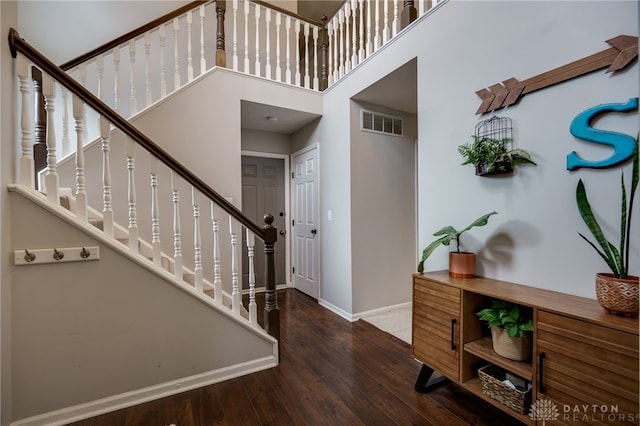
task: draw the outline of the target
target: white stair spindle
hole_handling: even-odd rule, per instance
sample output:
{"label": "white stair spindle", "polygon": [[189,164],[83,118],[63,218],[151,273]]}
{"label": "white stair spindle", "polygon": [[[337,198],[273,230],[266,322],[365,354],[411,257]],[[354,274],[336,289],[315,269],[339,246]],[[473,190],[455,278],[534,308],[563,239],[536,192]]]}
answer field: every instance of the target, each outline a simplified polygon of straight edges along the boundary
{"label": "white stair spindle", "polygon": [[86,63],[81,63],[78,68],[79,72],[79,78],[80,82],[83,87],[86,87],[87,75]]}
{"label": "white stair spindle", "polygon": [[181,84],[179,62],[179,21],[176,17],[173,20],[174,48],[174,91],[180,88]]}
{"label": "white stair spindle", "polygon": [[296,67],[295,78],[295,85],[300,87],[301,83],[300,62],[300,51],[298,47],[298,40],[300,40],[300,21],[296,19],[294,22],[295,40],[296,40],[295,47],[295,63]]}
{"label": "white stair spindle", "polygon": [[190,82],[193,80],[194,74],[193,70],[192,49],[192,17],[193,11],[189,11],[186,16],[187,20],[187,81]]}
{"label": "white stair spindle", "polygon": [[99,54],[96,58],[97,80],[97,97],[101,100],[103,100],[104,96],[103,82],[104,78],[104,58],[102,54]]}
{"label": "white stair spindle", "polygon": [[237,20],[238,4],[238,0],[233,0],[233,37],[232,42],[233,48],[232,46],[233,52],[233,70],[238,72],[238,57],[237,44],[238,40],[237,29]]}
{"label": "white stair spindle", "polygon": [[390,31],[389,22],[389,1],[387,0],[383,0],[384,7],[383,26],[382,43],[385,44],[388,42],[389,38]]}
{"label": "white stair spindle", "polygon": [[48,201],[56,205],[60,205],[59,194],[59,179],[57,171],[56,142],[55,133],[54,118],[55,108],[54,104],[55,92],[55,87],[53,78],[47,74],[43,74],[43,94],[45,98],[45,107],[47,120],[46,129],[47,159],[47,169],[44,180],[46,191]]}
{"label": "white stair spindle", "polygon": [[265,17],[266,39],[265,41],[266,49],[265,77],[268,79],[272,78],[270,58],[271,52],[270,53],[271,47],[270,39],[271,27],[271,9],[265,7]]}
{"label": "white stair spindle", "polygon": [[145,91],[145,108],[152,104],[152,88],[151,65],[151,49],[150,36],[149,32],[144,33],[145,57],[145,80],[146,84]]}
{"label": "white stair spindle", "polygon": [[248,0],[244,0],[243,4],[244,18],[244,64],[243,73],[250,74],[249,49],[249,35],[248,31],[249,19],[249,13],[250,3]]}
{"label": "white stair spindle", "polygon": [[130,117],[137,112],[136,77],[136,71],[135,67],[136,61],[136,57],[135,40],[130,40],[129,43],[130,67]]}
{"label": "white stair spindle", "polygon": [[78,97],[73,94],[73,115],[76,123],[75,127],[77,140],[75,156],[76,162],[76,191],[74,195],[76,200],[76,209],[75,213],[78,218],[83,221],[87,221],[87,197],[85,185],[85,160],[83,143],[85,136],[84,102]]}
{"label": "white stair spindle", "polygon": [[259,26],[261,12],[261,8],[257,3],[255,6],[255,49],[256,53],[255,58],[255,70],[254,75],[258,76],[262,76],[261,72],[260,49],[260,41],[259,37],[260,33],[260,24]]}
{"label": "white stair spindle", "polygon": [[239,287],[239,278],[237,256],[237,233],[238,225],[236,220],[231,216],[229,216],[229,229],[231,240],[231,271],[232,293],[232,312],[239,315],[241,303]]}
{"label": "white stair spindle", "polygon": [[343,40],[345,40],[344,44],[345,64],[345,73],[348,73],[351,69],[351,59],[349,50],[350,46],[350,18],[351,10],[350,3],[347,1],[344,6],[345,14],[345,20],[343,28],[344,29]]}
{"label": "white stair spindle", "polygon": [[138,254],[138,237],[137,214],[136,198],[135,179],[135,145],[133,141],[128,140],[125,142],[126,148],[128,179],[128,217],[129,221],[128,225],[129,239],[128,244],[131,251]]}
{"label": "white stair spindle", "polygon": [[393,0],[394,5],[393,20],[392,33],[392,37],[396,36],[399,30],[399,0]]}
{"label": "white stair spindle", "polygon": [[313,88],[315,90],[319,90],[319,77],[320,71],[318,67],[318,44],[319,28],[316,26],[314,26],[313,31],[313,42],[314,60],[313,71],[314,69]]}
{"label": "white stair spindle", "polygon": [[309,23],[305,22],[304,27],[304,43],[305,59],[304,82],[304,88],[310,88],[309,62],[310,57],[309,54]]}
{"label": "white stair spindle", "polygon": [[352,35],[351,56],[352,60],[351,67],[354,68],[358,63],[358,47],[357,42],[358,44],[357,31],[357,20],[358,8],[357,10],[358,0],[351,0],[352,31]]}
{"label": "white stair spindle", "polygon": [[160,56],[160,97],[163,98],[167,95],[166,70],[165,57],[165,46],[166,42],[165,25],[161,24],[159,28],[159,34]]}
{"label": "white stair spindle", "polygon": [[249,302],[248,306],[250,322],[255,325],[257,324],[257,306],[255,298],[255,269],[254,258],[255,234],[248,229],[246,229],[247,257],[248,255],[248,273],[249,295]]}
{"label": "white stair spindle", "polygon": [[275,13],[276,43],[276,59],[275,72],[277,81],[284,81],[284,76],[282,75],[281,60],[281,50],[280,46],[281,42],[281,36],[280,32],[281,24],[281,13],[276,11]]}
{"label": "white stair spindle", "polygon": [[62,99],[63,105],[62,135],[61,148],[63,155],[67,153],[71,152],[71,144],[69,134],[69,106],[68,108],[69,101],[68,99],[69,93],[65,86],[61,86]]}
{"label": "white stair spindle", "polygon": [[118,113],[120,110],[120,47],[116,46],[113,50],[114,77],[114,108]]}
{"label": "white stair spindle", "polygon": [[334,66],[334,82],[336,82],[341,78],[339,71],[340,64],[339,59],[339,48],[340,44],[339,37],[339,20],[338,15],[334,15],[333,20],[332,18],[333,24],[333,33],[334,31],[333,40]]}
{"label": "white stair spindle", "polygon": [[204,35],[205,31],[205,6],[203,5],[199,7],[200,27],[200,75],[204,74],[207,70],[206,60],[205,55],[205,39]]}
{"label": "white stair spindle", "polygon": [[31,101],[30,103],[32,89],[31,67],[26,57],[18,54],[17,59],[16,69],[20,84],[21,100],[21,111],[20,115],[21,129],[21,152],[19,166],[20,180],[20,184],[24,185],[31,189],[35,188],[34,181],[34,172],[33,141],[33,122],[31,114]]}
{"label": "white stair spindle", "polygon": [[329,86],[335,82],[334,78],[333,67],[333,56],[334,58],[333,52],[335,49],[334,45],[335,39],[333,36],[333,19],[327,23],[327,35],[329,43],[327,55],[328,57],[328,82]]}
{"label": "white stair spindle", "polygon": [[362,62],[365,58],[365,48],[364,27],[364,22],[365,8],[364,10],[365,5],[364,0],[359,0],[359,43],[358,58],[358,62]]}
{"label": "white stair spindle", "polygon": [[425,12],[425,4],[428,2],[425,0],[419,0],[418,3],[419,7],[418,8],[418,17],[422,16]]}
{"label": "white stair spindle", "polygon": [[339,56],[339,76],[342,77],[345,75],[345,38],[344,15],[344,9],[341,9],[338,14],[339,24],[339,37],[340,41]]}
{"label": "white stair spindle", "polygon": [[364,4],[366,4],[367,14],[367,21],[365,26],[367,31],[366,42],[366,57],[369,57],[373,50],[373,23],[371,9],[375,0],[369,0]]}
{"label": "white stair spindle", "polygon": [[100,119],[100,130],[102,146],[103,170],[102,178],[103,184],[103,231],[106,236],[113,238],[114,236],[114,219],[112,207],[111,176],[110,153],[110,123],[105,117],[101,116]]}
{"label": "white stair spindle", "polygon": [[291,52],[290,45],[291,31],[290,33],[291,27],[291,17],[287,16],[285,20],[285,24],[286,48],[286,59],[285,82],[291,85]]}
{"label": "white stair spindle", "polygon": [[192,200],[193,206],[194,228],[194,263],[195,285],[195,289],[199,292],[203,292],[203,277],[202,254],[201,242],[200,223],[200,194],[192,186]]}
{"label": "white stair spindle", "polygon": [[173,236],[174,258],[174,273],[177,279],[181,281],[183,280],[183,261],[181,237],[181,224],[179,210],[180,212],[179,198],[179,190],[174,172],[172,172],[171,175],[172,195],[173,209]]}
{"label": "white stair spindle", "polygon": [[215,215],[215,204],[211,201],[211,214],[213,237],[213,269],[214,283],[213,281],[214,289],[214,301],[220,305],[222,305],[222,289],[221,270],[220,259],[219,236],[219,222]]}
{"label": "white stair spindle", "polygon": [[151,196],[151,214],[152,258],[154,265],[161,267],[161,252],[160,227],[158,193],[158,159],[152,156],[150,158],[150,174]]}
{"label": "white stair spindle", "polygon": [[375,9],[375,15],[374,38],[374,51],[376,51],[380,48],[381,44],[380,29],[380,15],[379,0],[373,0],[372,2]]}

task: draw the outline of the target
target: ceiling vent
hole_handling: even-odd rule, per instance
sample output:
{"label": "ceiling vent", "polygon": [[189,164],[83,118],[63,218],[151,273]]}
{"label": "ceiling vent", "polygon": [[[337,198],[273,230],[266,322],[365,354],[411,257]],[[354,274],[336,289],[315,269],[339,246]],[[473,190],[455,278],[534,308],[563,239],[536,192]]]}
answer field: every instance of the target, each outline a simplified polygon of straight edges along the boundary
{"label": "ceiling vent", "polygon": [[401,137],[403,136],[403,122],[402,118],[378,113],[362,109],[361,112],[361,130],[376,133],[386,134]]}

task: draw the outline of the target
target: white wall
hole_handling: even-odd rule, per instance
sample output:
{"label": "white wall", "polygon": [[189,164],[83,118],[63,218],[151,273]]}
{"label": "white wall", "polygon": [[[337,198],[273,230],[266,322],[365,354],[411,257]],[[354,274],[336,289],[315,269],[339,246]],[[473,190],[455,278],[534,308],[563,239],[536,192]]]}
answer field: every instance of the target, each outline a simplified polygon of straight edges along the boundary
{"label": "white wall", "polygon": [[292,147],[291,136],[286,134],[260,131],[248,129],[242,129],[241,140],[241,150],[287,155],[292,153]]}

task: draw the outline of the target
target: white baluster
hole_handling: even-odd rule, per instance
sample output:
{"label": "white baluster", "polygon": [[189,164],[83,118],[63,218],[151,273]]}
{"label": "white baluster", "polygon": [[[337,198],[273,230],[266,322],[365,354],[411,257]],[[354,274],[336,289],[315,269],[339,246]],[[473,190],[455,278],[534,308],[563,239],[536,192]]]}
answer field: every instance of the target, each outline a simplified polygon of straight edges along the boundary
{"label": "white baluster", "polygon": [[79,78],[80,82],[83,87],[86,87],[87,75],[86,63],[81,63],[78,68],[79,72]]}
{"label": "white baluster", "polygon": [[256,53],[255,60],[255,71],[254,75],[261,76],[260,46],[260,42],[259,37],[260,31],[259,24],[261,12],[261,8],[257,3],[255,6],[255,49]]}
{"label": "white baluster", "polygon": [[166,72],[165,55],[166,34],[165,33],[165,25],[161,24],[159,28],[159,34],[160,56],[160,97],[163,98],[167,95]]}
{"label": "white baluster", "polygon": [[222,305],[222,287],[221,272],[220,259],[219,236],[219,225],[218,220],[215,216],[214,203],[211,201],[211,214],[213,237],[213,266],[214,283],[214,301],[220,305]]}
{"label": "white baluster", "polygon": [[21,152],[19,165],[20,180],[20,184],[32,189],[35,188],[34,181],[34,175],[33,140],[33,121],[31,115],[31,87],[32,83],[31,72],[31,67],[26,57],[19,55],[17,57],[16,71],[19,78],[21,97]]}
{"label": "white baluster", "polygon": [[389,1],[387,0],[383,0],[384,7],[383,26],[382,43],[385,44],[388,42],[389,38],[390,31],[389,24]]}
{"label": "white baluster", "polygon": [[238,4],[238,0],[233,0],[233,38],[232,42],[233,46],[233,70],[238,72],[238,61],[237,42],[238,38],[237,31],[237,20]]}
{"label": "white baluster", "polygon": [[205,29],[205,6],[203,5],[199,7],[200,25],[200,75],[204,74],[207,70],[206,60],[205,55],[205,39],[204,35]]}
{"label": "white baluster", "polygon": [[334,57],[333,53],[335,50],[334,44],[336,39],[333,36],[333,19],[327,23],[327,35],[329,44],[327,53],[328,59],[328,85],[330,86],[335,82],[333,68],[333,61],[334,63],[333,57]]}
{"label": "white baluster", "polygon": [[270,54],[271,55],[270,51],[271,45],[270,47],[271,19],[271,11],[269,8],[265,8],[265,18],[266,38],[265,42],[266,46],[266,55],[265,72],[265,76],[268,80],[272,78],[271,73]]}
{"label": "white baluster", "polygon": [[181,229],[179,197],[179,190],[174,172],[171,172],[172,197],[173,205],[173,235],[174,257],[174,273],[176,278],[181,281],[183,280],[183,261],[181,237]]}
{"label": "white baluster", "polygon": [[352,35],[351,58],[351,62],[352,60],[351,67],[354,68],[358,63],[358,48],[357,41],[358,43],[357,34],[357,4],[358,4],[357,0],[351,0],[351,5],[352,27]]}
{"label": "white baluster", "polygon": [[291,85],[291,68],[290,70],[291,57],[290,52],[291,54],[290,44],[291,32],[290,34],[291,26],[291,17],[287,16],[285,21],[286,39],[286,59],[285,82]]}
{"label": "white baluster", "polygon": [[418,17],[422,16],[425,12],[425,4],[428,2],[425,0],[420,0],[418,3],[419,7],[418,8]]}
{"label": "white baluster", "polygon": [[62,135],[61,148],[63,155],[67,153],[71,152],[71,145],[69,133],[69,107],[68,109],[69,100],[68,99],[69,93],[65,86],[61,86],[62,99],[63,105]]}
{"label": "white baluster", "polygon": [[375,9],[375,15],[374,38],[374,51],[377,51],[381,45],[380,28],[380,13],[379,0],[373,0],[372,2]]}
{"label": "white baluster", "polygon": [[195,288],[198,292],[202,292],[203,288],[203,277],[202,254],[201,244],[200,225],[200,196],[196,189],[192,188],[193,215],[194,217],[194,264],[195,284]]}
{"label": "white baluster", "polygon": [[304,82],[304,87],[309,89],[310,85],[309,64],[309,23],[305,22],[304,27],[304,41],[305,59]]}
{"label": "white baluster", "polygon": [[231,216],[229,216],[229,230],[231,238],[231,271],[232,293],[232,311],[239,315],[241,303],[239,287],[239,278],[237,256],[237,233],[238,225],[236,220]]}
{"label": "white baluster", "polygon": [[349,52],[350,44],[350,18],[351,10],[350,3],[347,1],[344,6],[345,16],[344,14],[345,20],[343,28],[344,29],[343,34],[344,45],[345,63],[345,73],[348,73],[351,69],[351,60]]}
{"label": "white baluster", "polygon": [[133,116],[137,111],[136,78],[136,72],[135,65],[136,61],[135,40],[130,40],[129,43],[130,65],[130,116]]}
{"label": "white baluster", "polygon": [[158,159],[153,156],[150,156],[150,174],[151,196],[151,214],[152,258],[154,265],[161,267],[161,252],[160,227],[158,193]]}
{"label": "white baluster", "polygon": [[336,82],[340,79],[339,66],[340,68],[339,56],[339,52],[340,48],[339,47],[340,43],[339,38],[339,20],[338,15],[334,15],[332,19],[333,23],[333,33],[334,31],[333,40],[334,66],[334,82]]}
{"label": "white baluster", "polygon": [[87,198],[85,186],[85,160],[83,142],[85,137],[84,102],[78,97],[73,94],[73,115],[76,123],[75,127],[77,140],[75,156],[76,160],[76,191],[74,195],[76,199],[76,216],[83,221],[87,221]]}
{"label": "white baluster", "polygon": [[399,30],[399,0],[393,0],[394,5],[393,22],[392,33],[392,37],[396,36]]}
{"label": "white baluster", "polygon": [[146,97],[145,102],[145,108],[152,104],[152,88],[151,65],[151,49],[150,36],[149,32],[144,33],[145,57],[145,78],[146,84],[145,91]]}
{"label": "white baluster", "polygon": [[313,88],[315,90],[319,90],[319,78],[318,78],[320,71],[318,67],[318,43],[319,29],[316,25],[313,28],[313,41],[314,62],[313,71],[314,69]]}
{"label": "white baluster", "polygon": [[249,295],[249,302],[248,306],[249,314],[249,319],[252,324],[257,324],[257,306],[255,298],[255,271],[254,258],[255,236],[249,229],[246,229],[247,254],[248,256],[248,273]]}
{"label": "white baluster", "polygon": [[248,29],[249,17],[248,19],[249,14],[250,2],[247,0],[245,0],[243,4],[244,6],[244,47],[245,51],[244,58],[244,65],[243,72],[247,74],[251,73],[250,72],[249,63],[249,38]]}
{"label": "white baluster", "polygon": [[276,11],[275,14],[276,39],[276,63],[275,72],[277,81],[284,81],[284,76],[282,75],[280,46],[281,40],[280,30],[281,24],[281,13]]}
{"label": "white baluster", "polygon": [[102,54],[99,54],[96,58],[97,80],[97,97],[102,101],[104,97],[103,88],[104,70],[104,58]]}
{"label": "white baluster", "polygon": [[120,107],[120,47],[118,46],[113,49],[114,76],[114,109],[119,113]]}
{"label": "white baluster", "polygon": [[375,0],[366,0],[367,17],[366,28],[367,32],[366,43],[366,57],[369,57],[373,50],[373,38],[372,34],[373,28],[373,23],[371,9]]}
{"label": "white baluster", "polygon": [[338,73],[341,79],[345,74],[345,42],[344,13],[344,9],[341,9],[338,14],[340,47],[339,50],[339,69]]}
{"label": "white baluster", "polygon": [[133,141],[129,140],[125,141],[126,148],[128,179],[128,217],[129,221],[128,225],[129,239],[129,248],[133,253],[138,253],[138,237],[137,214],[136,198],[135,179],[135,145]]}
{"label": "white baluster", "polygon": [[179,20],[176,18],[174,18],[173,23],[174,45],[174,91],[180,88],[181,84],[179,64]]}
{"label": "white baluster", "polygon": [[295,63],[296,67],[295,78],[295,85],[300,87],[301,83],[300,62],[300,51],[298,47],[298,40],[300,40],[300,21],[296,19],[294,22],[295,40],[296,40],[295,47]]}
{"label": "white baluster", "polygon": [[58,184],[59,180],[57,170],[56,145],[54,119],[55,105],[54,107],[55,90],[54,81],[51,76],[43,73],[43,94],[45,98],[45,106],[47,121],[46,125],[47,163],[47,169],[44,180],[46,191],[48,201],[57,205],[60,203],[59,196],[59,188]]}
{"label": "white baluster", "polygon": [[364,19],[365,11],[364,6],[365,8],[364,0],[359,0],[359,8],[360,12],[359,17],[359,46],[358,57],[360,63],[365,59],[365,49],[364,26]]}
{"label": "white baluster", "polygon": [[192,51],[192,15],[193,11],[192,10],[187,13],[186,17],[187,21],[187,81],[190,82],[193,80],[193,74]]}
{"label": "white baluster", "polygon": [[106,236],[113,238],[114,236],[114,222],[112,206],[111,177],[110,152],[110,123],[105,117],[101,116],[99,120],[100,122],[100,130],[102,146],[103,170],[102,178],[103,184],[103,231]]}

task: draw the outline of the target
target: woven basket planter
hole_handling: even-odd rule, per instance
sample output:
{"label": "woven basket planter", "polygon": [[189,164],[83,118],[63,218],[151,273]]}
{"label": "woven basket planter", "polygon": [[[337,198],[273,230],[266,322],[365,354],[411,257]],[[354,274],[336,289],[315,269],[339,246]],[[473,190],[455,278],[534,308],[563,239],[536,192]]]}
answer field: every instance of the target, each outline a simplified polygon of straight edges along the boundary
{"label": "woven basket planter", "polygon": [[527,333],[521,337],[509,337],[505,329],[498,327],[491,327],[493,350],[499,355],[512,360],[519,361],[525,361],[531,358],[531,333]]}
{"label": "woven basket planter", "polygon": [[517,412],[523,414],[527,412],[531,401],[531,389],[524,391],[512,388],[503,383],[505,378],[505,374],[503,370],[490,364],[479,369],[478,374],[482,390],[484,394],[498,401]]}
{"label": "woven basket planter", "polygon": [[614,313],[628,315],[637,318],[639,311],[639,278],[636,276],[631,276],[627,279],[616,278],[613,274],[605,273],[598,273],[596,276],[596,294],[599,304],[609,313]]}

